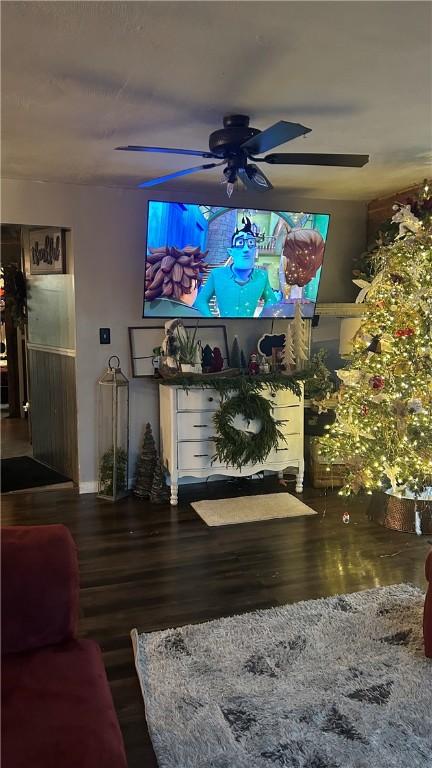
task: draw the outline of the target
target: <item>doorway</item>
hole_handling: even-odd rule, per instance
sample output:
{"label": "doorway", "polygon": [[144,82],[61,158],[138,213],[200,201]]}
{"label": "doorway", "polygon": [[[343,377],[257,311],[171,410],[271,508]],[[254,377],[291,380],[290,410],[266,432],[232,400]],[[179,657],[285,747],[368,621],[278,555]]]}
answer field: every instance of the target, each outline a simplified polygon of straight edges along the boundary
{"label": "doorway", "polygon": [[[38,487],[73,486],[78,480],[76,399],[75,384],[75,328],[73,266],[70,232],[54,227],[37,227],[10,225],[1,225],[3,295],[2,300],[1,376],[2,390],[1,424],[2,428],[2,493]],[[56,252],[58,232],[61,239],[61,265]],[[66,247],[70,244],[69,265],[66,260]]]}

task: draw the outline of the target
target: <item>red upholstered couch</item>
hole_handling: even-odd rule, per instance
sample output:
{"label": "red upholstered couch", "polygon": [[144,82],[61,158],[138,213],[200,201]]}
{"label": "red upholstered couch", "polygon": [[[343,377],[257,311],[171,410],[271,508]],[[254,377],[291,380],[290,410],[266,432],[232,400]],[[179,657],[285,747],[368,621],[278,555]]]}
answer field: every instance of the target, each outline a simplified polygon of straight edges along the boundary
{"label": "red upholstered couch", "polygon": [[428,581],[428,590],[426,596],[424,610],[424,619],[423,623],[425,655],[432,658],[432,549],[428,555],[426,560],[425,571],[426,580]]}
{"label": "red upholstered couch", "polygon": [[127,768],[122,737],[113,704],[99,646],[92,640],[77,640],[76,635],[78,612],[79,584],[76,548],[68,529],[61,525],[6,527],[2,529],[2,768]]}

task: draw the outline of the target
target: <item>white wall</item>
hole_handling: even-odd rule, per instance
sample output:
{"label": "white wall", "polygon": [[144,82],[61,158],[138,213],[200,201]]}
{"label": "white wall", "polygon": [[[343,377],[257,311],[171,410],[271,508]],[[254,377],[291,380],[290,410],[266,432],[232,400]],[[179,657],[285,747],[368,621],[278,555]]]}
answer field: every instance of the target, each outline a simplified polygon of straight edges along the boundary
{"label": "white wall", "polygon": [[[93,490],[96,477],[96,383],[106,364],[110,354],[118,354],[125,374],[131,376],[127,326],[144,324],[142,311],[147,198],[179,200],[187,202],[203,202],[216,205],[227,203],[223,188],[198,199],[191,189],[169,194],[132,190],[27,181],[2,180],[2,223],[48,226],[61,226],[70,229],[74,258],[75,287],[77,400],[78,410],[78,439],[80,486],[83,490]],[[266,196],[249,195],[241,198],[241,204],[295,211],[328,212],[331,217],[319,297],[320,302],[349,301],[354,297],[351,281],[352,258],[364,250],[366,241],[366,204],[357,202],[297,198],[274,190]],[[134,464],[145,421],[149,420],[158,433],[158,404],[157,387],[154,381],[132,380],[130,390],[130,428],[131,468]],[[246,352],[253,350],[257,337],[270,327],[271,321],[227,321],[228,335],[239,334]],[[99,340],[99,327],[111,327],[111,346],[100,346]]]}

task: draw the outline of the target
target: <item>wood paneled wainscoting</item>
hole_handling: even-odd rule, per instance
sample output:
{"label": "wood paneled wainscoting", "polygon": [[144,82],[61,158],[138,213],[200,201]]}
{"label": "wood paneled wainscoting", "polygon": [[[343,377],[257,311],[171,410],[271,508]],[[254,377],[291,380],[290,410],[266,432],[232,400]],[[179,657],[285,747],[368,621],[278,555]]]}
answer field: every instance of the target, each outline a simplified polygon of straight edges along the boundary
{"label": "wood paneled wainscoting", "polygon": [[75,374],[75,353],[70,350],[49,350],[34,344],[28,344],[28,351],[32,437],[34,458],[46,464],[72,480],[78,483],[76,389]]}

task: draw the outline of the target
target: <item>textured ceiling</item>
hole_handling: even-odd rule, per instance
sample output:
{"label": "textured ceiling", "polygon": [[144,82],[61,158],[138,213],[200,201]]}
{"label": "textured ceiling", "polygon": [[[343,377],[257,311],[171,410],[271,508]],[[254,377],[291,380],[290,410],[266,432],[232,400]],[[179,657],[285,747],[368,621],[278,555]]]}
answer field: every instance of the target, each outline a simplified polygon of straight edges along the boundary
{"label": "textured ceiling", "polygon": [[[414,183],[427,175],[431,146],[431,6],[428,2],[230,2],[2,2],[2,65],[3,131],[2,176],[12,178],[134,187],[140,180],[194,165],[194,159],[179,156],[139,155],[112,151],[117,144],[154,144],[207,149],[208,134],[219,126],[223,113],[244,112],[251,115],[253,125],[261,129],[281,118],[301,122],[313,129],[311,134],[282,147],[288,151],[371,153],[371,163],[362,169],[344,169],[266,166],[275,187],[314,196],[365,200]],[[220,168],[170,183],[171,189],[219,183]]]}

